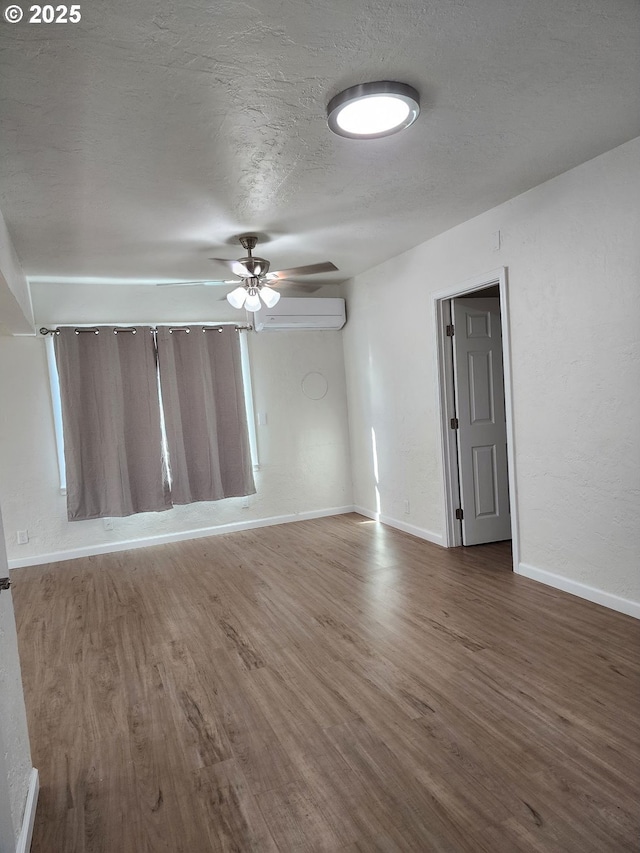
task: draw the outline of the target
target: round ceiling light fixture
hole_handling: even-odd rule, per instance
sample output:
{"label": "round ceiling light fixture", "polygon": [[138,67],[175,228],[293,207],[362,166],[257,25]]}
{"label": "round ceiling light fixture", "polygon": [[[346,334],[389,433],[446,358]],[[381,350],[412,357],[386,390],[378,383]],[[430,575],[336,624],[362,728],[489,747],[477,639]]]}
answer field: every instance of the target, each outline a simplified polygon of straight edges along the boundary
{"label": "round ceiling light fixture", "polygon": [[413,124],[420,112],[418,91],[406,84],[389,81],[379,81],[355,85],[345,90],[332,98],[327,107],[328,125],[334,133],[348,138],[367,139],[379,138],[393,134]]}

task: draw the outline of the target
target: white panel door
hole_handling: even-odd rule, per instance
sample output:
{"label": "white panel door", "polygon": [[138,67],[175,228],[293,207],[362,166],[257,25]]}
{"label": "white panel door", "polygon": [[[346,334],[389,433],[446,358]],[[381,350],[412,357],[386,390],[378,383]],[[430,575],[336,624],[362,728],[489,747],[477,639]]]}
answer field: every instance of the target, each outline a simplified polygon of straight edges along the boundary
{"label": "white panel door", "polygon": [[462,537],[464,546],[511,539],[511,528],[509,504],[506,431],[500,306],[498,297],[470,299],[458,298],[452,300],[455,397],[458,422],[458,462],[462,511]]}

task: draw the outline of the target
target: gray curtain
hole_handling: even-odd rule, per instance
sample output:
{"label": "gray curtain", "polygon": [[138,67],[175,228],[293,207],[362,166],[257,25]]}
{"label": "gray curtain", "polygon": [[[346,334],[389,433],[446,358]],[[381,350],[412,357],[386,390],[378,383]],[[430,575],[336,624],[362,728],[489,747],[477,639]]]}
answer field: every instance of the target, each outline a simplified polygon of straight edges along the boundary
{"label": "gray curtain", "polygon": [[174,504],[184,504],[196,501],[209,501],[255,493],[242,382],[239,333],[234,327],[224,326],[219,330],[205,329],[201,326],[190,326],[188,331],[158,328],[157,340],[161,388],[171,476],[171,493]]}
{"label": "gray curtain", "polygon": [[170,509],[171,503],[163,460],[159,402],[153,336],[149,327],[136,327],[136,332],[114,332],[114,327],[102,326],[97,334],[84,331],[77,334],[73,328],[61,328],[55,339],[57,364],[60,382],[67,475],[67,510],[69,520],[126,516],[134,513]]}

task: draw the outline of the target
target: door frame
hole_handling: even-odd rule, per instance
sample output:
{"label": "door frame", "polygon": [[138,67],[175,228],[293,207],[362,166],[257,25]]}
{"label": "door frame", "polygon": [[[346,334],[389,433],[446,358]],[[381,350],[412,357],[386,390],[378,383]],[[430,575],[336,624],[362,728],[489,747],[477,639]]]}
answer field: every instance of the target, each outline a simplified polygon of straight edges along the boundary
{"label": "door frame", "polygon": [[513,567],[516,572],[519,564],[519,532],[517,502],[511,357],[507,267],[501,267],[432,294],[432,313],[434,324],[438,386],[438,400],[441,440],[445,512],[444,525],[444,547],[455,547],[463,545],[460,524],[454,514],[460,506],[457,447],[454,432],[450,427],[450,419],[455,416],[453,355],[450,340],[446,335],[446,326],[451,323],[451,300],[495,285],[499,286],[503,358],[510,514],[511,518]]}

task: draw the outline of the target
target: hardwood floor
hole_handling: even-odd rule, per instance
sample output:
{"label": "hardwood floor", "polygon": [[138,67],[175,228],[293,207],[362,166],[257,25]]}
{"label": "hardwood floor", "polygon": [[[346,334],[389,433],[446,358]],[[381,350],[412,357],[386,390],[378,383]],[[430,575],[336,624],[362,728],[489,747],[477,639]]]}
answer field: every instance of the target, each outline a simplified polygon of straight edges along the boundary
{"label": "hardwood floor", "polygon": [[34,763],[42,776],[32,853],[207,853],[211,851],[342,851],[446,851],[450,853],[602,853],[638,850],[640,627],[637,621],[512,574],[506,544],[447,551],[353,514],[18,570],[12,576]]}

